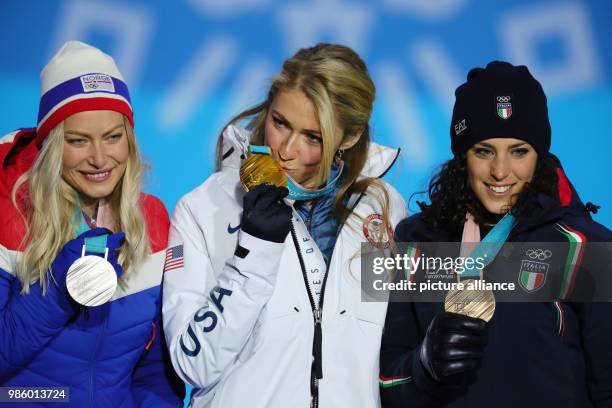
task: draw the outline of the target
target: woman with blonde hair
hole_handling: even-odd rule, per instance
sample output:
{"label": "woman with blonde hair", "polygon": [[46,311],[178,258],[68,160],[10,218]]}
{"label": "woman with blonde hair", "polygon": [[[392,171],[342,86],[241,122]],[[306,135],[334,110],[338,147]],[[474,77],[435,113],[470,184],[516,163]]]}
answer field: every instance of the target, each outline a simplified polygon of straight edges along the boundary
{"label": "woman with blonde hair", "polygon": [[[394,188],[380,179],[394,163],[399,151],[371,142],[369,122],[376,91],[363,60],[351,49],[341,45],[322,44],[302,49],[284,62],[282,71],[274,77],[266,100],[229,121],[218,141],[218,171],[181,199],[174,212],[168,245],[181,255],[181,263],[171,263],[164,278],[163,318],[171,357],[178,374],[195,388],[191,405],[198,407],[374,407],[379,405],[377,381],[379,344],[387,303],[366,303],[361,300],[359,252],[362,241],[384,249],[391,245],[391,227],[406,214],[405,203]],[[244,193],[240,183],[240,169],[248,155],[259,151],[271,154],[286,178],[288,188],[263,183]],[[246,128],[238,127],[243,120],[249,120]]]}
{"label": "woman with blonde hair", "polygon": [[16,390],[20,387],[38,387],[58,390],[54,393],[12,394],[15,401],[26,397],[33,403],[68,401],[73,406],[131,407],[136,406],[181,406],[180,383],[164,359],[161,330],[159,296],[169,220],[163,204],[157,198],[140,192],[143,168],[133,131],[133,114],[127,87],[112,58],[87,44],[71,41],[63,46],[41,73],[42,91],[37,129],[21,129],[0,139],[0,221],[3,225],[0,236],[0,385]]}

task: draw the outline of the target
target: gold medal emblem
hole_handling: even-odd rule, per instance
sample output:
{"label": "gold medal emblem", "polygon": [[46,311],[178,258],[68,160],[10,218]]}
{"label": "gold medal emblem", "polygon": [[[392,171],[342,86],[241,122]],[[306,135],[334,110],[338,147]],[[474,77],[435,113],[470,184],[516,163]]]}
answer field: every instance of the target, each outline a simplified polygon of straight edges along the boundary
{"label": "gold medal emblem", "polygon": [[462,282],[465,287],[461,290],[457,289],[449,291],[445,299],[445,311],[464,315],[475,318],[479,318],[488,322],[493,316],[495,309],[495,298],[492,291],[484,289],[477,289],[471,290],[467,288],[470,286],[477,286],[478,281],[474,279],[469,279]]}
{"label": "gold medal emblem", "polygon": [[271,156],[267,154],[252,153],[242,164],[240,170],[240,179],[243,189],[247,192],[259,184],[269,183],[281,187],[287,187],[287,180],[284,172],[279,163]]}

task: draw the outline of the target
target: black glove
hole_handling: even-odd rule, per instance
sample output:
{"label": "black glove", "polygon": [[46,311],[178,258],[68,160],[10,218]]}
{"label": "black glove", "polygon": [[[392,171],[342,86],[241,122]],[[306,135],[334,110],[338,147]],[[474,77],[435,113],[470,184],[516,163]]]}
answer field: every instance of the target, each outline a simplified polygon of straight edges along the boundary
{"label": "black glove", "polygon": [[241,222],[241,229],[247,233],[261,239],[274,242],[280,243],[284,242],[291,226],[291,208],[282,201],[288,194],[287,188],[283,187],[279,187],[269,184],[261,184],[251,190],[244,196],[242,217]]}
{"label": "black glove", "polygon": [[420,358],[421,362],[429,374],[434,380],[447,383],[453,383],[462,382],[466,374],[472,373],[478,369],[488,340],[488,325],[484,320],[450,312],[444,312],[435,316],[431,322],[420,348]]}

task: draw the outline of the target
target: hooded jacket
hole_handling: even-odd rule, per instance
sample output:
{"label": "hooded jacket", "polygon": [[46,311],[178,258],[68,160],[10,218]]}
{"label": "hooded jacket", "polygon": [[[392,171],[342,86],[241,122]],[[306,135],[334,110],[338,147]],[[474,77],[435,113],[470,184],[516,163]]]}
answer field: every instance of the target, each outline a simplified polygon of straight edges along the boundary
{"label": "hooded jacket", "polygon": [[[23,251],[22,240],[27,228],[11,199],[11,193],[18,178],[30,168],[40,149],[36,137],[35,129],[23,129],[0,138],[0,261],[0,385],[4,387],[67,387],[69,391],[69,406],[79,407],[181,407],[181,393],[184,388],[173,372],[162,346],[160,289],[169,222],[167,213],[160,199],[142,193],[140,203],[145,220],[151,254],[143,264],[132,270],[109,302],[98,307],[83,307],[65,298],[42,294],[38,283],[31,285],[29,294],[21,295],[21,281],[13,274]],[[25,296],[33,297],[27,309],[19,299]],[[55,402],[48,402],[49,406],[57,406]],[[31,406],[19,402],[19,406]],[[40,402],[31,405],[41,406]]]}
{"label": "hooded jacket", "polygon": [[[553,407],[612,407],[612,303],[571,302],[558,298],[553,301],[531,303],[497,302],[494,315],[489,324],[489,339],[480,368],[462,385],[445,385],[433,381],[420,362],[419,347],[434,316],[445,309],[441,303],[391,302],[388,309],[381,348],[381,394],[384,407]],[[520,219],[508,238],[509,242],[534,244],[525,247],[547,250],[541,246],[550,245],[549,259],[539,265],[562,264],[578,254],[571,265],[574,282],[581,282],[582,265],[596,254],[588,252],[587,242],[612,242],[612,232],[592,219],[560,167],[557,171],[559,197],[555,199],[542,194],[537,195],[534,210]],[[399,223],[396,229],[396,241],[401,242],[457,242],[462,238],[428,228],[419,213]],[[498,254],[494,262],[484,269],[485,280],[488,271],[504,265],[507,260]],[[521,264],[506,269],[515,271],[515,284],[520,285]],[[596,271],[605,278],[610,276],[611,270]],[[543,266],[551,276],[553,267]],[[600,259],[596,265],[610,265]],[[573,294],[566,292],[568,299]]]}
{"label": "hooded jacket", "polygon": [[[164,325],[172,360],[179,376],[195,387],[191,405],[195,407],[235,408],[275,408],[319,406],[324,407],[375,407],[380,405],[377,380],[380,340],[386,307],[386,302],[371,303],[361,302],[359,246],[380,226],[381,210],[374,187],[363,194],[350,197],[348,205],[354,212],[340,228],[326,274],[322,281],[321,312],[314,311],[309,275],[317,268],[325,268],[325,261],[304,223],[294,210],[291,231],[284,243],[273,243],[256,238],[239,229],[243,194],[239,181],[239,166],[246,156],[249,133],[230,125],[224,133],[222,169],[180,200],[172,217],[169,244],[184,254],[184,264],[164,275],[163,311]],[[397,158],[398,151],[371,143],[367,164],[361,176],[382,176]],[[406,215],[405,203],[395,189],[384,182],[384,187],[389,196],[390,222],[395,223]]]}

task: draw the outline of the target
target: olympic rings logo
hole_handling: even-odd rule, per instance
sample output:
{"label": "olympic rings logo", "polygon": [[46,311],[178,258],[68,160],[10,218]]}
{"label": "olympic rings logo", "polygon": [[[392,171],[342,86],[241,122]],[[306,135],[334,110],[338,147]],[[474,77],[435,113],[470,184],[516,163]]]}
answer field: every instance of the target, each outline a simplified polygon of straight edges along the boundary
{"label": "olympic rings logo", "polygon": [[526,251],[526,254],[529,258],[543,261],[551,257],[553,253],[549,250],[535,249],[531,249]]}
{"label": "olympic rings logo", "polygon": [[511,98],[510,96],[497,96],[497,101],[500,102],[505,103],[510,102]]}

